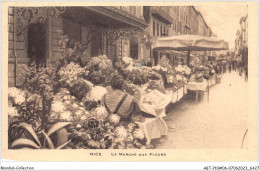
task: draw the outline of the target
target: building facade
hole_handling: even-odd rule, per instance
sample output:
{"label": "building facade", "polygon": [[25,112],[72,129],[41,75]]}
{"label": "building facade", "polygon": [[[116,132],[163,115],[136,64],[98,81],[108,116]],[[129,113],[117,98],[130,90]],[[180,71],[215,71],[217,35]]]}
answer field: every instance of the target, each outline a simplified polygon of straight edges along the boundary
{"label": "building facade", "polygon": [[[23,67],[33,63],[45,67],[48,63],[62,55],[60,48],[58,33],[61,29],[72,41],[80,41],[87,44],[88,56],[96,56],[101,53],[107,55],[110,59],[126,57],[131,57],[136,62],[146,61],[151,60],[154,65],[159,64],[163,54],[173,63],[175,62],[176,54],[172,52],[164,53],[152,52],[152,45],[157,38],[185,34],[191,34],[207,36],[211,36],[212,33],[199,11],[192,6],[87,6],[85,7],[10,7],[8,17],[8,37],[9,41],[8,52],[8,71],[9,85],[19,85]],[[32,15],[36,11],[38,15]]]}
{"label": "building facade", "polygon": [[[21,68],[31,63],[35,63],[40,66],[47,66],[49,62],[62,55],[60,48],[58,33],[61,29],[72,41],[80,41],[86,43],[89,56],[95,56],[101,53],[106,54],[110,59],[129,56],[135,59],[143,58],[143,45],[142,41],[138,35],[139,31],[147,27],[147,25],[143,17],[143,6],[111,6],[107,7],[103,6],[89,6],[87,7],[68,7],[64,8],[48,7],[24,7],[22,8],[10,7],[8,17],[9,26],[8,30],[9,34],[8,39],[9,39],[8,70],[9,85],[19,85],[21,76],[23,73]],[[33,15],[33,11],[36,11],[39,16]]]}
{"label": "building facade", "polygon": [[[151,6],[153,7],[144,7],[144,18],[147,23],[150,36],[154,39],[161,38],[159,37],[175,36],[185,34],[189,34],[205,36],[209,37],[213,35],[211,28],[207,24],[204,19],[201,13],[193,6],[155,6],[157,7]],[[144,56],[150,56],[154,59],[152,61],[154,65],[159,64],[163,54],[167,56],[166,57],[174,64],[177,54],[173,52],[164,53],[166,52],[155,52],[151,53],[148,49],[146,52],[151,54],[147,54]]]}
{"label": "building facade", "polygon": [[248,63],[248,14],[246,9],[246,14],[243,16],[241,18],[239,22],[240,24],[240,30],[237,30],[235,42],[235,56],[237,57],[242,56],[242,63],[243,65],[247,65]]}

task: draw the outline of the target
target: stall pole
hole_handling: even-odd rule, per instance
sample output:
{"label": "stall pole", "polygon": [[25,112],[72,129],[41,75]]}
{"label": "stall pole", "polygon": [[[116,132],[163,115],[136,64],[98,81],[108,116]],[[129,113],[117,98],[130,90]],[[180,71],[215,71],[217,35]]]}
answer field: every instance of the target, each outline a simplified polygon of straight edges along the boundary
{"label": "stall pole", "polygon": [[188,50],[187,57],[187,66],[190,66],[190,50]]}

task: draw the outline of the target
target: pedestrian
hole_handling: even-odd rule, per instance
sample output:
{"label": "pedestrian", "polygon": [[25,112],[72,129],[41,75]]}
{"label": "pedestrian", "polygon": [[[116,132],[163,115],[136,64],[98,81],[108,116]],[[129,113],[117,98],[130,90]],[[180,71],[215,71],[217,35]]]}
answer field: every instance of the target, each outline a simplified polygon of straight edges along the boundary
{"label": "pedestrian", "polygon": [[229,73],[231,73],[231,65],[230,63],[228,69],[229,67]]}
{"label": "pedestrian", "polygon": [[245,82],[248,81],[248,69],[246,65],[245,70]]}
{"label": "pedestrian", "polygon": [[242,76],[242,69],[239,69],[239,76]]}

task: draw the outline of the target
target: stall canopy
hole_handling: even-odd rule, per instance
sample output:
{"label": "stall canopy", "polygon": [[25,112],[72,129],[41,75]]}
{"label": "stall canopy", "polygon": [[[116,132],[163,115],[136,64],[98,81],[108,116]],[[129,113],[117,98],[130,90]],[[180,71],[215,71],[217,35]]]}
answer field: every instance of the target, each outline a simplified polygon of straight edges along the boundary
{"label": "stall canopy", "polygon": [[195,35],[178,35],[180,36],[176,36],[161,38],[157,39],[157,41],[155,42],[153,50],[167,50],[186,51],[205,51],[224,50],[228,50],[228,43],[221,39],[219,39],[215,37],[207,37]]}

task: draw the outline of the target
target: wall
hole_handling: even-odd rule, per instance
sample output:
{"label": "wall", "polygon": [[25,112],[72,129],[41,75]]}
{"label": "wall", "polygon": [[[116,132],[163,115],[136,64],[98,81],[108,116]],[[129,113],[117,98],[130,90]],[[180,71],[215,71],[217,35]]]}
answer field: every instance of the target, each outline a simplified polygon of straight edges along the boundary
{"label": "wall", "polygon": [[190,27],[191,29],[189,34],[193,34],[196,35],[198,31],[198,26],[197,13],[195,9],[193,9],[195,8],[191,6],[187,7],[189,8],[188,13],[189,11],[188,16],[188,21],[190,25]]}
{"label": "wall", "polygon": [[27,63],[28,65],[29,60],[27,56],[27,29],[24,30],[20,35],[16,36],[15,30],[16,24],[14,24],[16,17],[14,16],[15,12],[13,7],[9,7],[8,12],[8,84],[9,86],[20,85],[22,81],[25,69],[24,71],[23,67],[24,68],[26,69]]}

